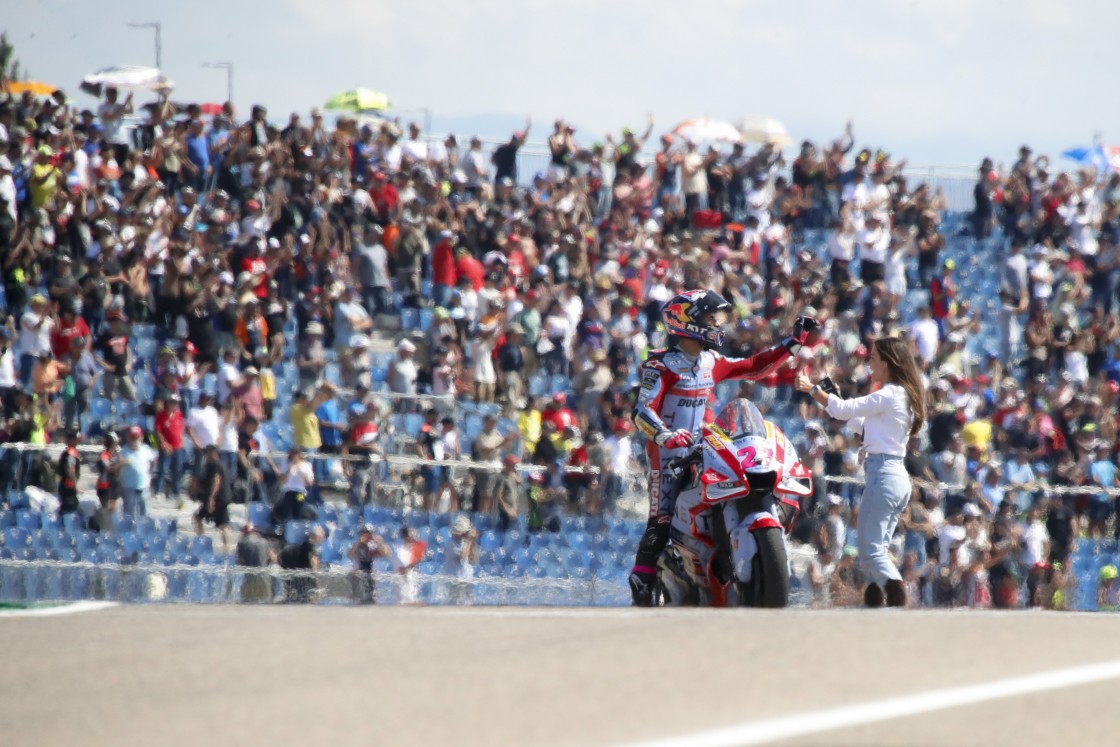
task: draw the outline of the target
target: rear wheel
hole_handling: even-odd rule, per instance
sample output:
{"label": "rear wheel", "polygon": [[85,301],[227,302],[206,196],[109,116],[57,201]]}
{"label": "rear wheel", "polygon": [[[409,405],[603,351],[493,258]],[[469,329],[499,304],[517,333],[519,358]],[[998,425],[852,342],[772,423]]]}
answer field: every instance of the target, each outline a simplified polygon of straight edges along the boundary
{"label": "rear wheel", "polygon": [[752,560],[751,580],[745,584],[739,584],[739,602],[748,606],[768,608],[779,608],[788,606],[790,581],[788,562],[782,529],[774,527],[767,527],[756,530],[752,533],[756,541],[758,549]]}

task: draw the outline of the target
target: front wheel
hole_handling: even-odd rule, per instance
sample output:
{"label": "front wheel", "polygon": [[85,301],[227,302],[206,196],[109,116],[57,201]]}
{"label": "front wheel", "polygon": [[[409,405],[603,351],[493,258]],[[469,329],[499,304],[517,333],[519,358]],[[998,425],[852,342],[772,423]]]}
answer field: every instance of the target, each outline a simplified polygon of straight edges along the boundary
{"label": "front wheel", "polygon": [[744,584],[739,584],[739,600],[747,606],[769,608],[780,608],[788,606],[790,583],[788,561],[782,528],[766,527],[756,530],[752,533],[757,544],[757,552],[752,559],[751,580]]}

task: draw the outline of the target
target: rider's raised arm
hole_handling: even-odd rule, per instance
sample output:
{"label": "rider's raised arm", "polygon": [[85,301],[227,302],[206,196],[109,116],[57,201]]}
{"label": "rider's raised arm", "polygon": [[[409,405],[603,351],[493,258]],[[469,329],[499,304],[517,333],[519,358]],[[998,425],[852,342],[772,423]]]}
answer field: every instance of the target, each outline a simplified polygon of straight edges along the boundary
{"label": "rider's raised arm", "polygon": [[673,376],[664,364],[655,359],[650,359],[641,365],[641,382],[633,418],[636,428],[646,437],[652,440],[659,434],[669,430],[660,416],[665,395],[671,387],[672,382],[667,380]]}
{"label": "rider's raised arm", "polygon": [[791,357],[790,349],[780,344],[767,349],[747,358],[734,358],[726,357],[717,354],[713,369],[713,378],[717,382],[729,379],[746,379],[755,380],[763,378],[770,374]]}
{"label": "rider's raised arm", "polygon": [[728,358],[717,354],[713,374],[716,382],[728,379],[747,379],[756,380],[767,376],[792,355],[798,352],[802,346],[809,343],[811,336],[821,327],[813,317],[799,316],[796,321],[790,334],[779,344],[747,358]]}

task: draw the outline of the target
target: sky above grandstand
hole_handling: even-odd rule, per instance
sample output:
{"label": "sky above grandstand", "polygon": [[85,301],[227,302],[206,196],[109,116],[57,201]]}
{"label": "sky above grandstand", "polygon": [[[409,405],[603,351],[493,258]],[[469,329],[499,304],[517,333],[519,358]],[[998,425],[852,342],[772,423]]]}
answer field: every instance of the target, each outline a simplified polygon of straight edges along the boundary
{"label": "sky above grandstand", "polygon": [[404,119],[421,118],[414,110],[431,109],[435,131],[503,137],[531,115],[535,126],[530,140],[544,140],[557,116],[572,120],[585,144],[626,126],[641,130],[652,112],[657,133],[696,115],[733,120],[749,114],[766,114],[783,121],[794,138],[822,141],[839,136],[847,119],[854,119],[858,144],[882,147],[915,163],[976,163],[984,155],[1009,163],[1023,141],[1051,154],[1090,142],[1097,131],[1108,142],[1120,144],[1120,107],[1110,62],[1120,4],[1105,0],[1059,3],[1047,0],[804,0],[789,2],[742,0],[561,0],[418,0],[409,3],[380,0],[197,0],[188,4],[119,0],[109,3],[16,0],[5,8],[3,26],[32,76],[74,91],[79,106],[95,103],[76,89],[82,74],[113,64],[154,64],[153,32],[126,28],[126,22],[162,21],[164,73],[177,83],[176,100],[219,101],[225,98],[225,71],[201,67],[205,61],[231,61],[235,64],[234,100],[243,114],[253,102],[268,105],[271,120],[283,122],[293,109],[305,113],[334,93],[360,84],[387,92]]}

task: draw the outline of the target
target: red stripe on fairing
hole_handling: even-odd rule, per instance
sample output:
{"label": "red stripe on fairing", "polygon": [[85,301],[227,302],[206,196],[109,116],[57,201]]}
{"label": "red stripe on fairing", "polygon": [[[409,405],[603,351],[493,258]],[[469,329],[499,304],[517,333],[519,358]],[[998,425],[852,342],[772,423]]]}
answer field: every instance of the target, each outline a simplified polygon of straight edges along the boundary
{"label": "red stripe on fairing", "polygon": [[760,528],[774,528],[783,529],[781,523],[775,518],[769,515],[765,515],[760,517],[750,524],[747,531],[754,531]]}

